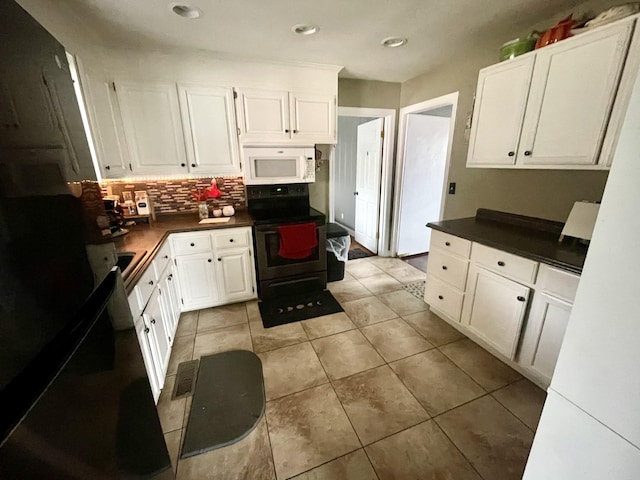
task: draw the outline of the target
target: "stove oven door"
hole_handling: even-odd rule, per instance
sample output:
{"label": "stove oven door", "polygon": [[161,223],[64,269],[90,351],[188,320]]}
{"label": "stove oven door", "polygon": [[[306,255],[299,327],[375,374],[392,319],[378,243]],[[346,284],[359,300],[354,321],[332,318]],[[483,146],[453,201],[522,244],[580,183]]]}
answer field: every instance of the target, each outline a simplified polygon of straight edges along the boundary
{"label": "stove oven door", "polygon": [[319,245],[312,250],[310,256],[302,259],[289,259],[279,256],[280,240],[276,225],[255,226],[256,255],[258,266],[258,275],[261,282],[272,279],[280,279],[326,270],[326,225],[316,225],[316,231]]}

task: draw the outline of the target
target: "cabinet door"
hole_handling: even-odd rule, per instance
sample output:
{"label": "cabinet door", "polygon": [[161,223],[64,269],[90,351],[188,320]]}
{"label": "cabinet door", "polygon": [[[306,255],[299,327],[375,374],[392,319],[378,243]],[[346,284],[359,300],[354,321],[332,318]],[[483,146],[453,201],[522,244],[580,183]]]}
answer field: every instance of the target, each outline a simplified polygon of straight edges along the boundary
{"label": "cabinet door", "polygon": [[149,335],[151,334],[150,329],[145,324],[142,315],[135,317],[134,324],[147,374],[154,399],[157,404],[161,388],[159,385],[156,368],[153,359]]}
{"label": "cabinet door", "polygon": [[536,292],[530,313],[527,320],[527,324],[522,346],[522,350],[519,355],[519,363],[526,368],[532,370],[541,378],[550,384],[558,357],[571,311],[572,305],[569,303],[542,292]]}
{"label": "cabinet door", "polygon": [[232,88],[207,87],[179,85],[180,104],[190,173],[199,174],[223,175],[240,173],[238,142],[233,93]]}
{"label": "cabinet door", "polygon": [[474,265],[470,268],[468,283],[469,291],[465,300],[463,317],[470,330],[488,343],[505,356],[511,359],[515,356],[530,289],[511,280],[483,269]]}
{"label": "cabinet door", "polygon": [[240,138],[243,143],[275,143],[282,142],[289,143],[291,137],[289,122],[289,97],[287,91],[238,90],[238,107],[240,122]]}
{"label": "cabinet door", "polygon": [[164,384],[165,375],[167,370],[170,353],[170,343],[162,316],[162,312],[157,289],[149,301],[143,315],[144,322],[149,330],[148,335],[151,352],[157,375],[160,390]]}
{"label": "cabinet door", "polygon": [[253,264],[250,249],[244,248],[242,249],[228,250],[217,255],[216,270],[221,303],[228,303],[234,301],[245,300],[254,297]]}
{"label": "cabinet door", "polygon": [[531,79],[535,56],[531,54],[522,58],[513,60],[480,71],[477,87],[467,165],[472,166],[488,165],[505,166],[515,164],[521,131]]}
{"label": "cabinet door", "polygon": [[291,123],[291,129],[292,139],[297,142],[313,145],[317,143],[328,144],[336,144],[336,113],[335,106],[336,100],[334,95],[322,95],[299,93],[290,93]]}
{"label": "cabinet door", "polygon": [[82,87],[86,100],[87,110],[98,161],[102,176],[106,178],[122,178],[132,173],[132,167],[129,163],[120,110],[117,100],[114,82],[103,81],[89,73],[85,73],[82,77]]}
{"label": "cabinet door", "polygon": [[167,335],[170,345],[173,345],[174,336],[178,320],[176,316],[174,304],[175,300],[172,298],[171,291],[172,286],[168,271],[165,271],[159,281],[158,292],[162,314],[162,319],[163,319]]}
{"label": "cabinet door", "polygon": [[617,89],[628,46],[632,24],[615,26],[564,41],[537,51],[536,62],[518,156],[518,162],[527,165],[593,165],[597,163],[602,142]]}
{"label": "cabinet door", "polygon": [[180,282],[181,300],[184,312],[201,308],[206,308],[216,304],[218,297],[216,286],[213,258],[213,253],[204,253],[178,257],[176,260],[178,273],[177,274]]}
{"label": "cabinet door", "polygon": [[188,173],[187,164],[176,84],[148,84],[116,82],[116,91],[122,115],[124,130],[134,173],[156,175]]}

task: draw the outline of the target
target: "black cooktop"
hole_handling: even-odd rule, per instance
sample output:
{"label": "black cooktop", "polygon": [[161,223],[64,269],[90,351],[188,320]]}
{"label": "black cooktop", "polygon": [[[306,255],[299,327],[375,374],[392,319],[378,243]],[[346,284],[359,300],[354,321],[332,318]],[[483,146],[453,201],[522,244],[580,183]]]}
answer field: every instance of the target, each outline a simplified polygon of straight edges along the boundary
{"label": "black cooktop", "polygon": [[326,215],[310,207],[302,209],[295,209],[297,208],[282,210],[260,210],[251,212],[255,225],[272,225],[290,223],[296,223],[308,221],[313,221],[320,225],[324,225],[326,222]]}

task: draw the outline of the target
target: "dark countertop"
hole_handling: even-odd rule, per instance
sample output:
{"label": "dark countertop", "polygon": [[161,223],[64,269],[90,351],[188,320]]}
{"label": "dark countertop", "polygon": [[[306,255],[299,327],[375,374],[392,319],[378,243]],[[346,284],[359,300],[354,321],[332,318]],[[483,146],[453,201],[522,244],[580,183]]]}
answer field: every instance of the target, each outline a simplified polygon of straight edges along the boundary
{"label": "dark countertop", "polygon": [[155,254],[167,237],[173,233],[249,226],[253,226],[253,218],[248,212],[240,210],[227,223],[215,224],[207,224],[199,225],[198,212],[161,216],[154,222],[150,224],[141,223],[131,227],[126,227],[130,233],[113,240],[118,252],[141,251],[147,250],[145,255],[124,282],[126,290],[129,294],[134,285],[150,264]]}
{"label": "dark countertop", "polygon": [[537,230],[533,224],[529,227],[477,216],[473,217],[427,223],[428,227],[491,247],[579,274],[581,274],[587,251],[587,247],[578,243],[573,239],[565,239],[562,243],[558,243],[559,231]]}

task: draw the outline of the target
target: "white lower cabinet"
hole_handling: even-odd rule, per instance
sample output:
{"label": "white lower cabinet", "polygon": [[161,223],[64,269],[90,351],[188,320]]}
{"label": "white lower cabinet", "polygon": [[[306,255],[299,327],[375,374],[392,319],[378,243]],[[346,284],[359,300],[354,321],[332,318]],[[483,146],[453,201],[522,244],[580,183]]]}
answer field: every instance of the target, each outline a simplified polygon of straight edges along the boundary
{"label": "white lower cabinet", "polygon": [[173,268],[167,268],[159,278],[158,292],[160,303],[162,310],[162,315],[167,331],[170,343],[172,346],[180,315],[180,307],[175,284],[173,277]]}
{"label": "white lower cabinet", "polygon": [[225,251],[218,255],[216,265],[216,278],[218,283],[220,296],[228,302],[245,299],[252,296],[255,290],[253,278],[254,278],[254,267],[250,250],[246,247],[233,250]]}
{"label": "white lower cabinet", "polygon": [[424,298],[432,311],[505,362],[542,387],[546,387],[550,384],[563,340],[580,276],[570,272],[447,234],[433,231]]}
{"label": "white lower cabinet", "polygon": [[468,284],[468,291],[463,311],[463,321],[469,329],[492,346],[506,357],[510,359],[514,359],[530,291],[528,287],[479,267],[472,265],[469,273]]}
{"label": "white lower cabinet", "polygon": [[150,349],[154,364],[159,388],[162,389],[168,365],[169,358],[171,351],[171,343],[162,314],[158,290],[156,289],[152,295],[142,315],[145,326],[145,333],[149,340]]}
{"label": "white lower cabinet", "polygon": [[217,303],[218,297],[215,278],[215,272],[213,262],[213,252],[209,253],[195,254],[177,257],[176,262],[178,277],[180,281],[182,311],[187,311],[205,308]]}

